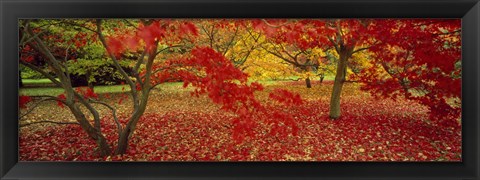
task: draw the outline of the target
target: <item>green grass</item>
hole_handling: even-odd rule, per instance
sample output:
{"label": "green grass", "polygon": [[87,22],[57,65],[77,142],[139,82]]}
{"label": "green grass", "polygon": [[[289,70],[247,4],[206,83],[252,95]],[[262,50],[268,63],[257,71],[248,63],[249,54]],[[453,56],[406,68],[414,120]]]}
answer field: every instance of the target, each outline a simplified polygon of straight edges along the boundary
{"label": "green grass", "polygon": [[[20,88],[19,93],[20,95],[33,96],[39,96],[44,95],[57,96],[63,93],[65,91],[61,88],[55,87],[39,87],[35,88]],[[109,86],[96,86],[95,85],[94,90],[97,94],[114,93],[119,93],[126,92],[130,91],[130,88],[126,85],[111,85]]]}
{"label": "green grass", "polygon": [[331,81],[335,80],[335,76],[327,76],[323,79],[326,80]]}
{"label": "green grass", "polygon": [[[65,91],[61,88],[55,87],[37,87],[33,88],[20,88],[19,93],[20,95],[33,96],[39,96],[44,95],[57,96],[63,93]],[[122,93],[131,91],[129,86],[125,84],[126,85],[117,85],[95,86],[94,89],[95,93],[99,94],[114,93]],[[159,87],[163,89],[177,89],[182,87],[183,83],[184,82],[167,82],[169,83],[164,83],[156,87],[158,88]]]}
{"label": "green grass", "polygon": [[[20,95],[33,96],[39,96],[43,95],[58,96],[64,92],[62,88],[54,87],[33,87],[31,88],[20,88],[19,93]],[[94,89],[97,94],[116,93],[128,92],[130,89],[128,85],[111,85],[107,86],[95,86]],[[169,83],[164,83],[158,86],[157,88],[168,90],[182,90],[183,82],[167,82]],[[47,79],[24,79],[24,83],[38,84],[47,83],[51,83],[51,81]],[[292,80],[263,80],[259,81],[256,81],[264,85],[274,85],[280,82],[290,81]],[[323,80],[332,80],[335,78],[332,76],[328,76]],[[318,80],[317,78],[313,80]]]}
{"label": "green grass", "polygon": [[[46,79],[22,79],[22,82],[25,84],[48,84],[53,82],[49,79],[45,78]],[[59,80],[58,78],[57,80]]]}
{"label": "green grass", "polygon": [[[335,76],[331,75],[333,76],[325,76],[324,80],[334,80],[335,78]],[[290,78],[286,80],[295,80],[303,77],[297,76],[290,76],[292,77],[288,77]],[[315,80],[320,80],[320,77],[318,76],[313,76],[315,77],[311,77],[311,80],[317,81]]]}
{"label": "green grass", "polygon": [[[274,85],[280,82],[294,81],[302,77],[296,76],[291,76],[286,79],[270,80],[260,80],[256,82],[258,82],[264,85]],[[335,76],[326,76],[324,79],[324,81],[328,81],[332,80],[332,82],[335,78]],[[310,80],[314,81],[318,81],[320,80],[319,77],[315,77]],[[299,81],[304,81],[304,79],[300,79]],[[251,82],[255,82],[256,81],[251,81]]]}

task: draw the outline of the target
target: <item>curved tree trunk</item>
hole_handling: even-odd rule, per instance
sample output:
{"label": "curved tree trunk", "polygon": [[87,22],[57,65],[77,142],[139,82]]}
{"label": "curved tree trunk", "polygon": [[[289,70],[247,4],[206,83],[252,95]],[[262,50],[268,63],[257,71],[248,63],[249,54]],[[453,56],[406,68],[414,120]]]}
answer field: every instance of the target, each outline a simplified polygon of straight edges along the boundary
{"label": "curved tree trunk", "polygon": [[[58,81],[47,73],[43,71],[38,68],[36,71],[41,73],[48,78],[58,86],[64,89],[66,97],[63,102],[70,110],[80,125],[83,130],[97,143],[99,150],[101,156],[106,156],[112,154],[111,149],[105,137],[101,132],[100,118],[98,113],[89,102],[86,101],[82,96],[75,92],[72,86],[71,79],[64,73],[64,69],[63,64],[54,57],[52,53],[49,49],[39,37],[35,35],[32,29],[27,28],[27,33],[31,36],[35,43],[30,42],[32,47],[47,57],[45,60],[50,66],[60,80]],[[95,123],[94,126],[91,125],[87,118],[78,105],[77,102],[80,103],[87,108],[88,112],[89,112],[93,115]],[[26,26],[29,27],[28,20]]]}
{"label": "curved tree trunk", "polygon": [[[140,113],[135,113],[129,121],[129,122],[125,128],[120,135],[118,141],[118,145],[115,151],[115,154],[125,154],[128,146],[129,140],[131,136],[132,133],[134,132],[136,124],[140,118],[143,113],[142,111],[142,113],[138,112]],[[135,125],[131,123],[135,121]]]}
{"label": "curved tree trunk", "polygon": [[311,81],[309,77],[308,76],[305,80],[307,89],[308,88],[311,88],[312,86],[311,85]]}
{"label": "curved tree trunk", "polygon": [[144,88],[143,86],[142,96],[140,100],[140,102],[136,109],[135,109],[133,114],[129,120],[126,126],[123,130],[119,136],[118,141],[118,145],[116,149],[115,150],[115,154],[125,154],[127,150],[129,144],[129,140],[136,128],[136,126],[138,122],[143,114],[145,112],[149,96],[150,90],[150,88],[149,83],[145,83]]}
{"label": "curved tree trunk", "polygon": [[116,155],[121,154],[125,154],[128,146],[128,139],[129,141],[128,134],[131,130],[132,131],[130,128],[126,128],[124,132],[123,130],[119,137],[118,144],[117,149],[116,147],[115,153]]}
{"label": "curved tree trunk", "polygon": [[83,130],[88,134],[88,136],[95,140],[96,143],[99,149],[99,152],[101,156],[107,156],[111,154],[112,152],[110,147],[105,137],[105,136],[91,125],[85,116],[77,106],[73,105],[67,105],[80,125]]}
{"label": "curved tree trunk", "polygon": [[351,52],[351,50],[342,46],[341,51],[339,54],[339,60],[337,66],[335,79],[332,92],[330,104],[330,118],[334,119],[338,119],[341,115],[340,102],[342,89],[344,84],[346,74],[347,62]]}
{"label": "curved tree trunk", "polygon": [[[151,88],[152,88],[150,83],[150,77],[152,72],[151,70],[154,59],[156,56],[156,52],[152,52],[151,54],[150,52],[146,65],[146,69],[147,73],[145,75],[145,81],[143,82],[149,82],[147,83],[143,83],[142,90],[141,95],[142,93],[138,106],[134,106],[134,112],[132,116],[123,130],[119,136],[117,149],[115,150],[115,154],[125,154],[128,146],[128,142],[129,140],[136,128],[136,126],[139,120],[145,111],[150,93]],[[155,46],[155,48],[158,44],[158,43],[157,41]]]}

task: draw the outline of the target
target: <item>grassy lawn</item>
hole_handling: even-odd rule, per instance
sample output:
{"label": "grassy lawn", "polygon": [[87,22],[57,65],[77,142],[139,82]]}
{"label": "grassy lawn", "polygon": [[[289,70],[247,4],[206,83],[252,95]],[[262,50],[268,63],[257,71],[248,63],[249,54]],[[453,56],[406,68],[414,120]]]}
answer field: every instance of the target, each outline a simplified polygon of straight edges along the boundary
{"label": "grassy lawn", "polygon": [[[301,78],[303,77],[297,76],[291,76],[285,79],[271,80],[260,80],[256,82],[258,82],[264,85],[273,85],[279,83],[277,82],[281,82],[296,81],[298,78],[298,81],[303,81],[305,80]],[[335,76],[325,76],[324,81],[333,81],[335,78]],[[314,81],[318,81],[321,79],[318,77],[312,77],[311,80]],[[251,82],[255,82],[256,81],[251,81]]]}
{"label": "grassy lawn", "polygon": [[[63,93],[65,91],[61,88],[55,87],[37,87],[33,88],[20,88],[19,93],[20,95],[33,96],[39,96],[44,95],[57,96]],[[115,85],[95,86],[94,89],[95,93],[99,94],[114,93],[130,92],[130,88],[129,85],[124,84],[126,85]],[[182,86],[183,86],[183,82],[167,82],[169,83],[164,83],[156,87],[167,90],[183,89]],[[43,81],[47,84],[48,82]]]}
{"label": "grassy lawn", "polygon": [[[54,87],[33,87],[31,88],[20,88],[19,93],[20,95],[33,96],[39,96],[43,95],[58,96],[64,92],[62,88]],[[119,93],[131,91],[128,85],[109,85],[107,86],[95,86],[94,88],[95,92],[99,94],[114,93]],[[168,82],[161,85],[157,87],[162,89],[169,90],[181,90],[184,82]],[[23,79],[24,84],[46,84],[51,83],[50,79]],[[264,85],[274,85],[280,82],[292,81],[291,78],[290,80],[266,80],[256,81]],[[328,76],[323,80],[332,80],[335,78],[332,76]],[[297,78],[292,78],[293,80]],[[317,78],[313,80],[318,80]]]}
{"label": "grassy lawn", "polygon": [[[50,79],[44,78],[46,79],[22,79],[22,82],[25,84],[47,84],[52,83]],[[58,77],[57,80],[59,80]]]}
{"label": "grassy lawn", "polygon": [[[65,91],[61,88],[55,87],[40,87],[36,88],[20,88],[19,93],[21,95],[32,96],[49,95],[53,96],[57,96],[63,93]],[[130,90],[130,88],[126,85],[111,85],[109,86],[95,86],[94,88],[95,92],[99,94],[110,93],[117,93],[126,92]]]}
{"label": "grassy lawn", "polygon": [[[39,96],[44,95],[57,96],[63,93],[65,91],[61,88],[55,87],[37,87],[33,88],[20,88],[19,93],[20,95],[31,96]],[[99,94],[114,93],[119,93],[131,91],[129,85],[124,84],[126,85],[117,85],[99,86],[95,86],[94,89],[95,93]],[[159,88],[163,90],[182,90],[183,88],[183,82],[167,82],[169,83],[164,83],[156,87]],[[276,82],[270,81],[265,81],[261,83],[264,84],[273,84]]]}
{"label": "grassy lawn", "polygon": [[[298,80],[305,80],[301,77],[299,76],[291,76],[285,79],[280,79],[277,81],[288,81],[300,79]],[[335,78],[335,76],[331,75],[333,76],[326,76],[324,77],[324,81],[327,80],[327,81],[332,80],[336,79]],[[320,77],[318,76],[313,76],[309,78],[314,81],[320,80]]]}

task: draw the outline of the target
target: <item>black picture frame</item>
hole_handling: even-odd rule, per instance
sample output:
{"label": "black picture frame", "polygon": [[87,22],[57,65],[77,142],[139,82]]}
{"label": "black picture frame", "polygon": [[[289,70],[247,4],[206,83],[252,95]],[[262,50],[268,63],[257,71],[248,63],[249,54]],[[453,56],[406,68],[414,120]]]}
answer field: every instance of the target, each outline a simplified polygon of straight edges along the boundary
{"label": "black picture frame", "polygon": [[[0,179],[150,179],[356,179],[473,179],[480,179],[480,137],[479,109],[480,45],[480,0],[331,0],[290,0],[286,1],[274,0],[177,0],[143,1],[127,0],[85,0],[81,1],[75,0],[0,0],[1,21],[0,100]],[[18,162],[18,38],[18,29],[17,24],[19,18],[150,18],[164,18],[172,17],[181,18],[321,18],[462,18],[462,24],[462,124],[462,162],[424,162],[420,163],[408,162],[403,163],[389,162],[261,162],[156,162]]]}

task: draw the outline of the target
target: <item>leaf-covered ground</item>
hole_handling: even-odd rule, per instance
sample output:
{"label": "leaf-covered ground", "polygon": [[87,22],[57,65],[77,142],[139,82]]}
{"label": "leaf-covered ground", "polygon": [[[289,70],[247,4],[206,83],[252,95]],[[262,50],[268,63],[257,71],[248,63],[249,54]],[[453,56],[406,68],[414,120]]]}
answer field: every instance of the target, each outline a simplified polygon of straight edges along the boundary
{"label": "leaf-covered ground", "polygon": [[[166,86],[154,92],[145,115],[141,119],[133,137],[127,155],[99,158],[95,152],[95,143],[76,125],[37,124],[20,128],[20,161],[95,161],[100,160],[113,161],[117,160],[134,161],[461,161],[461,127],[441,125],[428,120],[427,107],[405,100],[375,99],[366,93],[360,91],[356,84],[346,84],[342,96],[342,118],[332,121],[328,117],[329,96],[331,92],[331,82],[315,83],[311,89],[305,88],[303,82],[286,82],[268,85],[264,91],[257,94],[268,106],[293,114],[299,127],[298,136],[278,137],[268,135],[268,127],[258,127],[254,138],[246,139],[243,143],[239,144],[232,140],[232,122],[234,115],[222,111],[205,97],[191,97],[188,89],[182,89],[178,86]],[[43,120],[74,121],[66,109],[61,109],[53,102],[41,107],[23,118],[21,123]],[[286,108],[266,101],[269,92],[275,88],[285,88],[301,94],[307,102],[300,107]],[[101,110],[106,116],[102,122],[107,137],[114,146],[117,136],[115,126],[107,110]],[[115,104],[120,111],[127,112],[129,108],[128,100],[118,105],[121,94],[103,98]]]}

